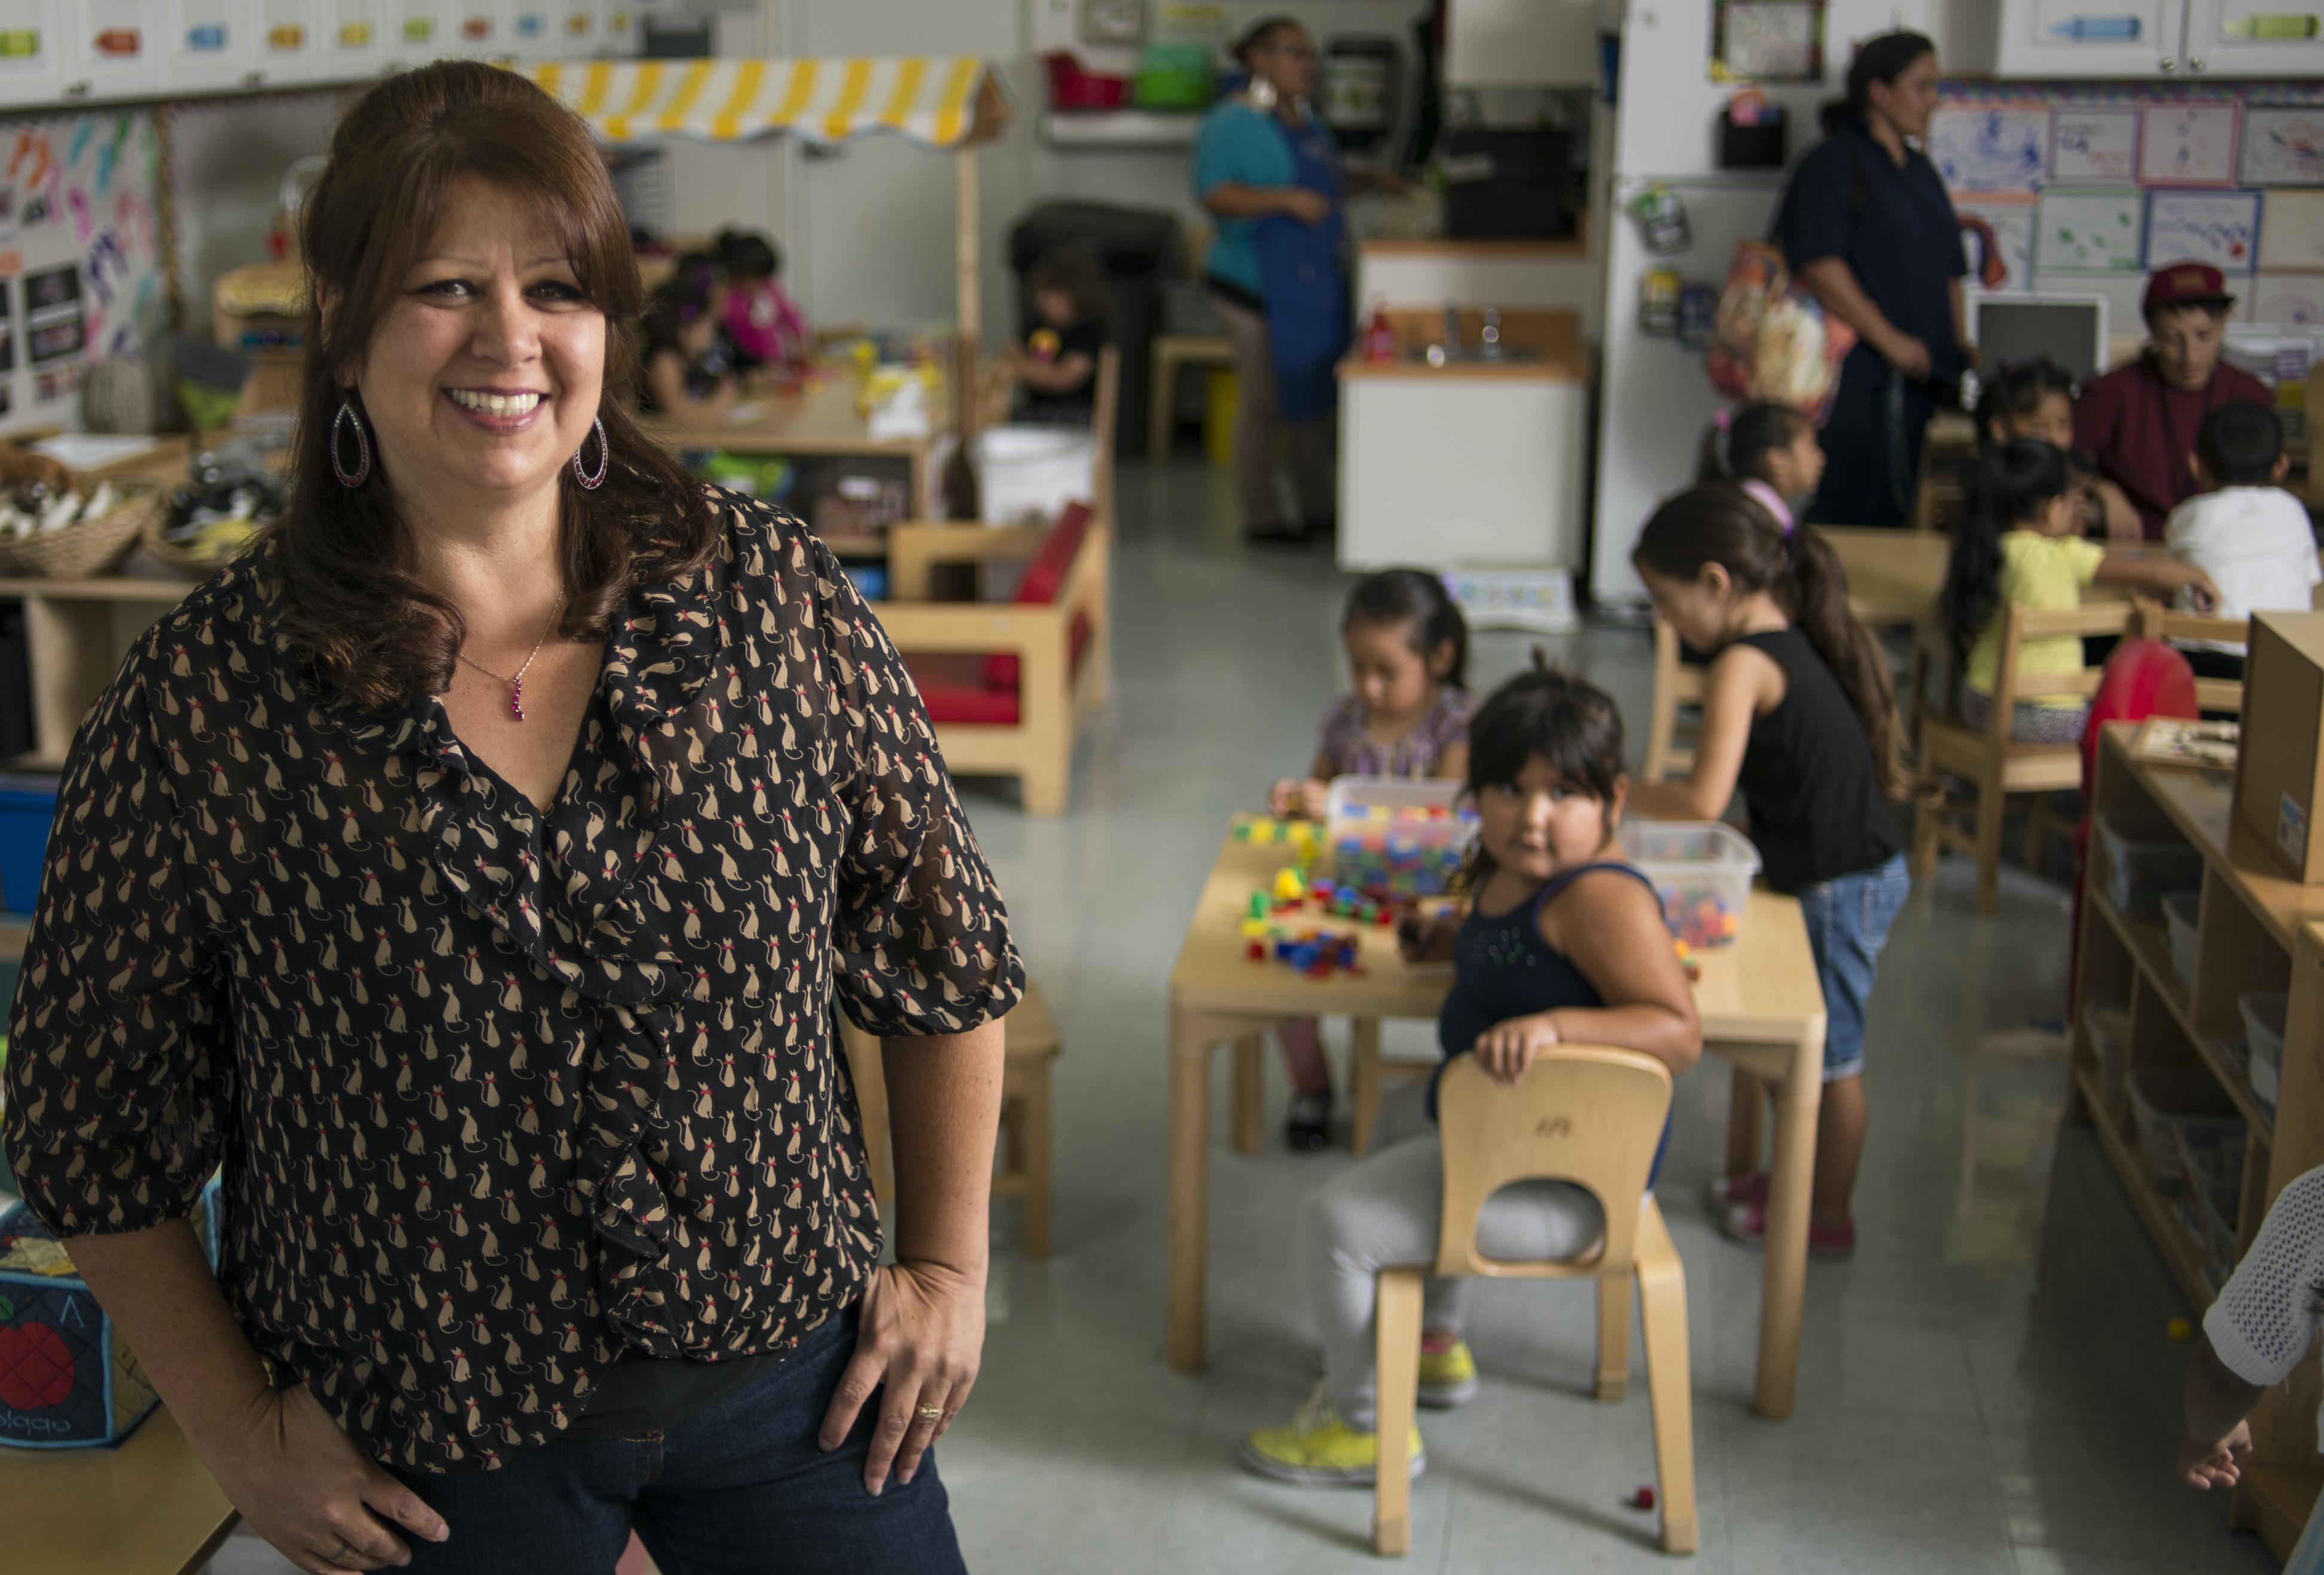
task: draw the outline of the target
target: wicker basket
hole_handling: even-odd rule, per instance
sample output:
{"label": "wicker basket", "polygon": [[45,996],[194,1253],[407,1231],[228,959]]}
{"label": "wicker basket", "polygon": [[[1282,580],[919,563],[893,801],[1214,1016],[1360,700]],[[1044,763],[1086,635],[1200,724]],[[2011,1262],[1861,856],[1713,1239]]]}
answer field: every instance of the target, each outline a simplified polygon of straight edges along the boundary
{"label": "wicker basket", "polygon": [[79,521],[54,531],[0,541],[0,574],[64,579],[97,576],[111,568],[136,545],[149,520],[162,513],[165,504],[158,490],[129,493],[116,508],[99,519]]}
{"label": "wicker basket", "polygon": [[195,580],[205,579],[241,554],[237,553],[225,557],[205,557],[192,553],[168,538],[171,511],[167,506],[152,508],[143,529],[141,546],[146,555],[171,571]]}

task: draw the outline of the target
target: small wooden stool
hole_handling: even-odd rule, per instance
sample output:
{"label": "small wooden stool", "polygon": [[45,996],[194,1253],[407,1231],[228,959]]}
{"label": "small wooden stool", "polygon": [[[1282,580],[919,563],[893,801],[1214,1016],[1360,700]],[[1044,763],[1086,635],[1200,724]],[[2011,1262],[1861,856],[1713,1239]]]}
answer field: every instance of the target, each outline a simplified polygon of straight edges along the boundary
{"label": "small wooden stool", "polygon": [[[992,1196],[1024,1199],[1024,1252],[1028,1258],[1046,1259],[1050,1254],[1052,1213],[1050,1065],[1062,1046],[1040,991],[1028,981],[1024,999],[1004,1018],[1005,1055],[1001,1124],[1001,1168],[993,1175]],[[865,1149],[875,1192],[884,1206],[892,1200],[894,1184],[880,1040],[843,1018],[843,1033],[862,1117]]]}
{"label": "small wooden stool", "polygon": [[1157,335],[1151,341],[1152,369],[1148,414],[1149,425],[1148,460],[1157,462],[1167,457],[1176,427],[1177,377],[1185,365],[1231,366],[1232,360],[1232,343],[1226,336]]}

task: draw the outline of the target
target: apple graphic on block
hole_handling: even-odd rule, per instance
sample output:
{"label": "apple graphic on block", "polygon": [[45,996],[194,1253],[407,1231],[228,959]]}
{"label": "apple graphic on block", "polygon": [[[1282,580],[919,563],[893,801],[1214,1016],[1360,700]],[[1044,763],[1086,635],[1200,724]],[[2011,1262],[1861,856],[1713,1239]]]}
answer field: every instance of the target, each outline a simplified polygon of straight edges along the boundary
{"label": "apple graphic on block", "polygon": [[23,1323],[0,1326],[0,1406],[21,1411],[59,1405],[72,1395],[75,1381],[74,1362],[69,1347],[55,1329],[45,1324]]}

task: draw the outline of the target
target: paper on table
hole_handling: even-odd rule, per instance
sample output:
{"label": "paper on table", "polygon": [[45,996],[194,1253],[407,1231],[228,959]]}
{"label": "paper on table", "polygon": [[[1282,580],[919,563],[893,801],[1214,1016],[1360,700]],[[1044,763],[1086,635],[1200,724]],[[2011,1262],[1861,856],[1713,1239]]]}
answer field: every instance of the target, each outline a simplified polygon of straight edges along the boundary
{"label": "paper on table", "polygon": [[148,435],[113,435],[66,433],[33,444],[33,451],[53,458],[74,470],[94,469],[127,461],[159,449],[161,440]]}

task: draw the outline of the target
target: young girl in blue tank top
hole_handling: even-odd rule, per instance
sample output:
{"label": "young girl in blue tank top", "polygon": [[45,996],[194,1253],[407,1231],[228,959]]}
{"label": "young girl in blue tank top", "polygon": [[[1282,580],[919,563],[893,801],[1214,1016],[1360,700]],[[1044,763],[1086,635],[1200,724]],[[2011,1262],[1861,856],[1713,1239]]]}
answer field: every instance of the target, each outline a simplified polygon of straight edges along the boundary
{"label": "young girl in blue tank top", "polygon": [[[1439,1018],[1443,1056],[1473,1054],[1498,1082],[1514,1086],[1535,1059],[1563,1041],[1621,1046],[1653,1055],[1682,1073],[1698,1058],[1702,1038],[1692,997],[1650,882],[1623,858],[1616,838],[1627,788],[1621,720],[1610,698],[1578,677],[1540,664],[1500,687],[1472,720],[1467,786],[1480,816],[1469,916],[1407,932],[1406,958],[1453,962],[1455,981]],[[1276,1478],[1311,1485],[1371,1482],[1377,1460],[1373,1332],[1376,1275],[1384,1266],[1433,1261],[1438,1248],[1443,1166],[1431,1081],[1383,1104],[1372,1153],[1332,1181],[1308,1206],[1301,1256],[1325,1360],[1326,1377],[1290,1426],[1250,1434],[1240,1451],[1246,1467]],[[1540,1260],[1575,1257],[1602,1234],[1602,1211],[1591,1193],[1564,1182],[1529,1181],[1500,1190],[1479,1211],[1476,1241],[1488,1257]],[[1476,1393],[1477,1368],[1463,1338],[1469,1280],[1427,1281],[1419,1397],[1422,1405],[1455,1406]],[[1411,1455],[1416,1476],[1425,1460],[1416,1434]]]}
{"label": "young girl in blue tank top", "polygon": [[[1641,815],[1717,820],[1739,791],[1769,887],[1800,900],[1826,1002],[1827,1020],[1809,1247],[1822,1256],[1847,1256],[1855,1243],[1850,1202],[1868,1118],[1862,1074],[1866,1014],[1881,950],[1910,886],[1900,839],[1885,800],[1893,775],[1895,709],[1886,655],[1850,612],[1844,568],[1813,528],[1784,524],[1733,484],[1707,484],[1666,502],[1646,524],[1633,558],[1657,610],[1689,647],[1710,653],[1695,765],[1684,780],[1638,785],[1630,802]],[[1765,1244],[1767,1185],[1764,1172],[1712,1184],[1712,1216],[1728,1235],[1752,1246]]]}

